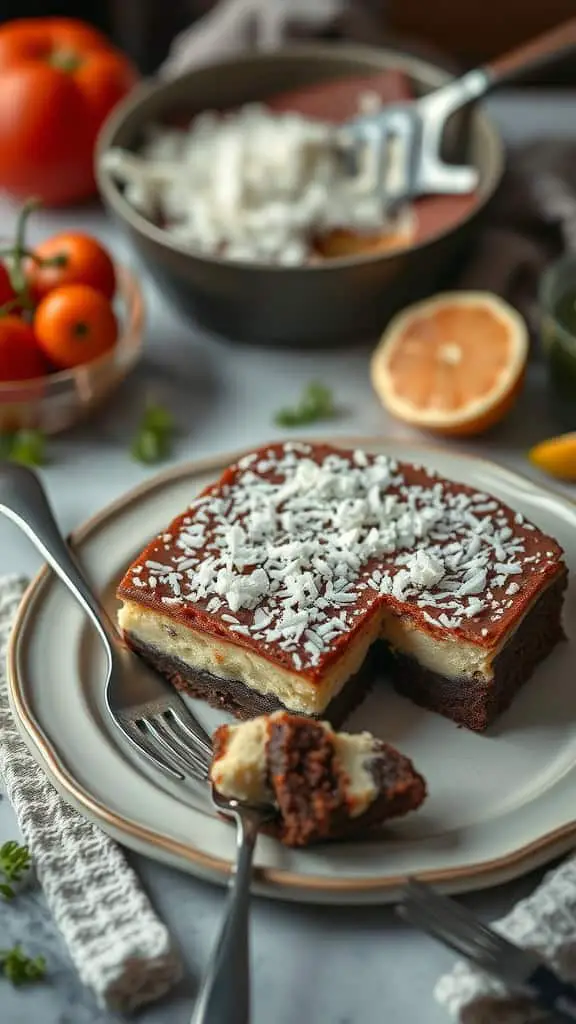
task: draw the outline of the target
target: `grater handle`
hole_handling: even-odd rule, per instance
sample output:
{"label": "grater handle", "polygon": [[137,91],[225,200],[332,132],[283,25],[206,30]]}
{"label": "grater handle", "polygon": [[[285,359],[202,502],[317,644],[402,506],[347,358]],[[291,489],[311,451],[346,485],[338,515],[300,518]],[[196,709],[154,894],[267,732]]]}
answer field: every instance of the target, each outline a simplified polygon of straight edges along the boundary
{"label": "grater handle", "polygon": [[489,76],[491,87],[544,65],[563,56],[576,47],[576,18],[572,18],[532,40],[522,44],[485,65],[485,70]]}

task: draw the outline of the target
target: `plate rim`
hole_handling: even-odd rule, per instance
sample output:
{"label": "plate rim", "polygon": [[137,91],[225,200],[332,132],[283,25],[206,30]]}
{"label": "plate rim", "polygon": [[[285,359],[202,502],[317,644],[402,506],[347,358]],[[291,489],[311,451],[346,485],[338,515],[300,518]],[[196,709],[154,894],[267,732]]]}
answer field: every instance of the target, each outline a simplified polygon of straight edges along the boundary
{"label": "plate rim", "polygon": [[[49,566],[44,565],[28,584],[20,602],[11,631],[7,651],[7,682],[9,699],[19,728],[33,756],[67,800],[106,831],[107,826],[129,846],[142,852],[142,845],[176,860],[185,861],[204,878],[208,872],[213,879],[226,883],[232,869],[232,862],[157,832],[112,810],[93,796],[62,763],[28,708],[23,683],[18,670],[18,651],[27,618],[52,575]],[[516,877],[564,853],[576,839],[576,820],[549,831],[503,856],[480,861],[464,866],[419,872],[420,879],[442,887],[454,887],[461,891],[497,884],[501,880]],[[299,891],[309,899],[316,893],[319,899],[341,897],[343,901],[378,893],[385,898],[401,888],[406,879],[403,875],[328,878],[322,875],[305,875],[280,868],[258,866],[258,878],[269,894],[297,900]],[[256,447],[264,447],[280,443],[276,440],[180,463],[153,475],[107,504],[73,531],[68,538],[73,547],[86,541],[110,519],[162,487],[187,477],[218,472]],[[328,443],[342,447],[416,448],[466,461],[476,461],[512,482],[520,481],[531,490],[576,510],[576,500],[553,489],[541,485],[523,473],[501,465],[483,456],[416,439],[397,439],[392,437],[345,435],[324,437],[290,437],[292,443]]]}

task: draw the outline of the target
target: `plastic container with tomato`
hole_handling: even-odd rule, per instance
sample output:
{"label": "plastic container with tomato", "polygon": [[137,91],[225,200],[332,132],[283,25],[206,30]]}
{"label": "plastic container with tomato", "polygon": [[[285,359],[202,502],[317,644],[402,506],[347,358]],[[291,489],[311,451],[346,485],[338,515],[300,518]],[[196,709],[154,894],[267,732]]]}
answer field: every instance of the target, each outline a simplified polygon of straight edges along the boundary
{"label": "plastic container with tomato", "polygon": [[[54,370],[39,348],[28,353],[27,360],[34,360],[34,364],[19,362],[20,370],[27,375],[37,364],[39,372],[49,370],[44,375],[20,380],[0,381],[0,435],[32,427],[50,435],[69,428],[98,408],[115,390],[138,361],[141,353],[144,318],[144,305],[140,287],[136,278],[127,268],[115,265],[117,287],[114,305],[118,327],[116,342],[101,355],[68,369]],[[26,324],[20,320],[22,339],[25,343]],[[58,320],[53,319],[56,326],[54,337],[58,341]],[[0,365],[2,356],[0,345]]]}

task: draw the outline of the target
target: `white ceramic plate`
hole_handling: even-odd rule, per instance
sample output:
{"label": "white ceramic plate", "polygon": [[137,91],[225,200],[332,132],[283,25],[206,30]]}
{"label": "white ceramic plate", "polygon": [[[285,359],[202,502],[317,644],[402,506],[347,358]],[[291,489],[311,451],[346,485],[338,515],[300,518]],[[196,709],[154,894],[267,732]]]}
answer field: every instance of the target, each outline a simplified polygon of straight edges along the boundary
{"label": "white ceramic plate", "polygon": [[[384,678],[348,723],[354,730],[367,727],[408,754],[428,780],[430,795],[423,808],[369,841],[329,846],[301,852],[286,850],[269,838],[259,841],[256,889],[271,896],[320,902],[382,902],[394,899],[405,875],[415,873],[455,892],[498,883],[546,862],[575,844],[574,795],[576,788],[576,506],[492,464],[438,449],[357,438],[337,441],[411,460],[500,497],[558,539],[566,551],[571,577],[564,615],[569,639],[542,665],[508,711],[486,735],[475,735],[398,697]],[[167,792],[140,766],[106,718],[102,695],[103,657],[98,641],[66,589],[46,570],[30,586],[14,631],[9,661],[12,704],[27,744],[67,799],[127,846],[201,876],[224,881],[234,849],[233,829],[214,815],[203,791],[194,787]],[[104,511],[76,534],[75,544],[87,572],[113,612],[116,580],[152,535],[163,528],[236,454],[168,471]],[[194,710],[210,729],[223,717],[197,702]]]}

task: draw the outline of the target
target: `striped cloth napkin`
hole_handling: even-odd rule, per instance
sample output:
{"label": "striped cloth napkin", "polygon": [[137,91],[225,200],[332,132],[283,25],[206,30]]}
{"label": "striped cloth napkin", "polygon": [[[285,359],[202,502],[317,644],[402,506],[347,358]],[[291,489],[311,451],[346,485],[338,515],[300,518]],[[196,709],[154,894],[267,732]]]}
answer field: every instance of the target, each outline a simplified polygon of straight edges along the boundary
{"label": "striped cloth napkin", "polygon": [[22,836],[30,851],[36,874],[53,917],[61,932],[71,958],[83,983],[92,989],[99,1004],[112,1010],[130,1011],[165,994],[181,977],[180,961],[172,947],[168,931],[156,914],[120,847],[62,799],[31,755],[18,732],[9,703],[5,665],[7,645],[12,622],[25,587],[25,581],[17,577],[0,577],[0,779],[14,810]]}

